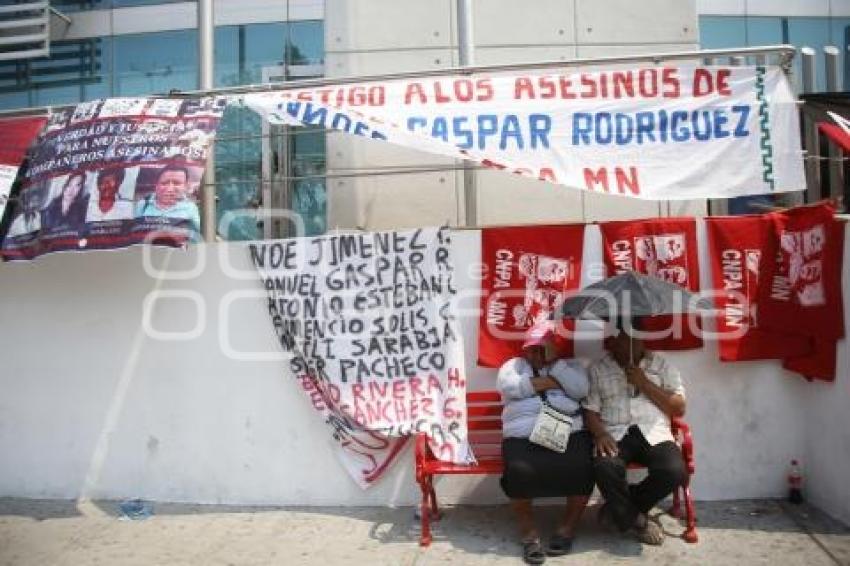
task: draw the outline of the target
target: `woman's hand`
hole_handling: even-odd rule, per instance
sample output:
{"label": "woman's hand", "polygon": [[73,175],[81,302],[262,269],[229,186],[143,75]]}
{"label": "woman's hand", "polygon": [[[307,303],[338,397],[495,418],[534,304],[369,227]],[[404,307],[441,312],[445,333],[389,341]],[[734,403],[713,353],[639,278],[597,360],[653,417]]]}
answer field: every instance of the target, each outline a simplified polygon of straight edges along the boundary
{"label": "woman's hand", "polygon": [[552,377],[536,377],[531,379],[531,382],[534,389],[535,393],[538,393],[552,389],[560,388],[560,384]]}

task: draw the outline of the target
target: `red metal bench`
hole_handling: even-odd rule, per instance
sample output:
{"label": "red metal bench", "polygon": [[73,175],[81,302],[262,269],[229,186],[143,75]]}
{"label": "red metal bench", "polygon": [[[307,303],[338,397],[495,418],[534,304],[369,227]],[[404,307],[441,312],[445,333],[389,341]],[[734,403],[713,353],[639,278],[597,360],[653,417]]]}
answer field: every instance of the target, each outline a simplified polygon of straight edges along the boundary
{"label": "red metal bench", "polygon": [[[432,540],[431,521],[439,518],[439,510],[433,482],[435,475],[473,474],[502,475],[503,463],[501,453],[502,430],[501,415],[503,405],[498,391],[476,391],[467,393],[467,417],[470,443],[478,462],[473,465],[458,465],[437,460],[429,448],[426,436],[422,434],[416,436],[415,451],[416,479],[422,490],[420,546],[429,546]],[[685,484],[674,492],[670,514],[678,519],[681,515],[681,502],[684,498],[686,518],[686,529],[682,535],[684,540],[691,543],[697,542],[696,517],[689,485],[691,476],[695,473],[692,439],[688,425],[680,419],[672,419],[672,432],[681,448],[688,475]],[[642,468],[635,464],[628,468]]]}

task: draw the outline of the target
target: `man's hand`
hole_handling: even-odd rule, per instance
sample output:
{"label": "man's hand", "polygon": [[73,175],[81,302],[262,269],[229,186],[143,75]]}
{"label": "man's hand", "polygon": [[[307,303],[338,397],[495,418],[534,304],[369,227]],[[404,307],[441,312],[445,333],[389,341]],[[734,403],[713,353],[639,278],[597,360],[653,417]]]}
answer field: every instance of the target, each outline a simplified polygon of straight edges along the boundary
{"label": "man's hand", "polygon": [[646,375],[640,367],[634,366],[629,366],[623,369],[628,383],[633,385],[636,387],[640,387],[647,379]]}
{"label": "man's hand", "polygon": [[609,433],[606,432],[600,435],[594,437],[594,448],[593,452],[595,457],[613,457],[618,455],[618,447],[616,442]]}

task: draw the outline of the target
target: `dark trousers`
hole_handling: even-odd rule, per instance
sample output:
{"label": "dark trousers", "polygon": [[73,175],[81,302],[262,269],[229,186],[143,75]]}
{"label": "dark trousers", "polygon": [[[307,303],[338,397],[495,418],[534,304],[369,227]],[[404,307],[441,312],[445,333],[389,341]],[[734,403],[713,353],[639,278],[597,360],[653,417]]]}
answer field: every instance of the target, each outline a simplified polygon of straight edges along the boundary
{"label": "dark trousers", "polygon": [[[618,443],[618,455],[614,457],[597,457],[594,461],[594,470],[597,484],[617,525],[623,531],[633,526],[639,513],[647,513],[656,503],[664,498],[685,481],[686,472],[681,452],[676,443],[667,441],[652,445],[648,443],[638,427],[632,426]],[[626,470],[629,463],[637,463],[647,467],[648,475],[640,484],[630,486],[627,481]]]}

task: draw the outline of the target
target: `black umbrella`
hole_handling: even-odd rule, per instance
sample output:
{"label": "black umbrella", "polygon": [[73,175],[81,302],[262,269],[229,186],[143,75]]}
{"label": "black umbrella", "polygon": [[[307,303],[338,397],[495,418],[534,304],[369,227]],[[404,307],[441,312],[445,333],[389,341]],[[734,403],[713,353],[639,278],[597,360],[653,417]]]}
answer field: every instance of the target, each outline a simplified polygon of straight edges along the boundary
{"label": "black umbrella", "polygon": [[[617,318],[625,318],[679,314],[710,308],[710,302],[704,298],[700,298],[682,287],[651,276],[630,271],[603,280],[586,287],[575,294],[565,299],[558,311],[553,314],[553,318],[568,318],[588,320],[611,320]],[[633,340],[630,332],[630,361],[632,357]]]}
{"label": "black umbrella", "polygon": [[562,318],[608,320],[619,317],[623,318],[677,314],[710,308],[709,300],[699,298],[694,294],[678,285],[632,271],[601,280],[566,298],[557,312],[553,313],[553,318]]}

